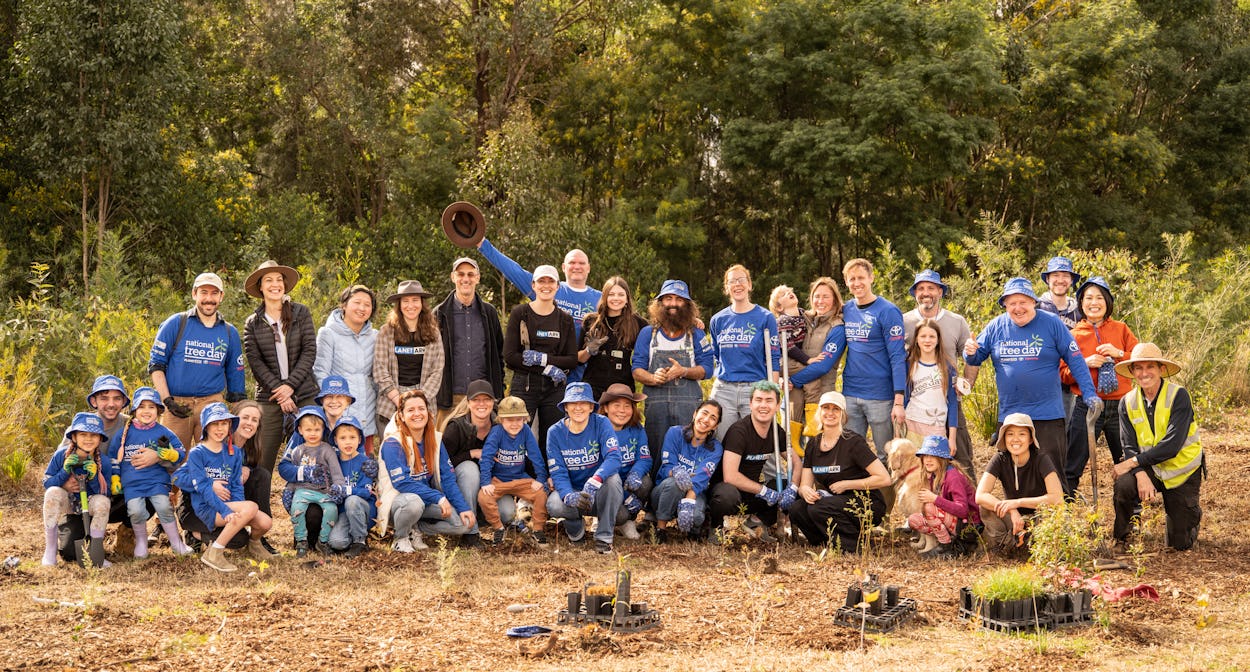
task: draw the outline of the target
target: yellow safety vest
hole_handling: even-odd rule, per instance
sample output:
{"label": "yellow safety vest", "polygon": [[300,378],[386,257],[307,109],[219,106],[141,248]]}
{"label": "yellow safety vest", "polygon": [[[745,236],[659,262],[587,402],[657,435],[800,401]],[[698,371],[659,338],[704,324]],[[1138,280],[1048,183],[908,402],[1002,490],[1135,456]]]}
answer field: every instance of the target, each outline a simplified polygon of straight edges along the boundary
{"label": "yellow safety vest", "polygon": [[[1166,433],[1170,418],[1171,408],[1180,387],[1170,384],[1164,379],[1156,404],[1153,428],[1146,415],[1144,397],[1139,386],[1135,386],[1123,399],[1129,419],[1135,431],[1139,448],[1142,452],[1155,446]],[[1183,447],[1173,458],[1152,466],[1153,473],[1163,484],[1166,489],[1172,489],[1184,483],[1192,473],[1201,466],[1203,458],[1196,422],[1191,421]]]}

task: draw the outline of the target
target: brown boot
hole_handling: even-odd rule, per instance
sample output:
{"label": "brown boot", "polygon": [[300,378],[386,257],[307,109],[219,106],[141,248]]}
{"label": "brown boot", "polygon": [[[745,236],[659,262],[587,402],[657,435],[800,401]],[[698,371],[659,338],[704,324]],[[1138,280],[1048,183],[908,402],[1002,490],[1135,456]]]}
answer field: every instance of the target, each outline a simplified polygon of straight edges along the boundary
{"label": "brown boot", "polygon": [[278,554],[272,553],[268,550],[260,539],[250,539],[248,545],[248,551],[255,559],[266,560],[278,557]]}
{"label": "brown boot", "polygon": [[233,572],[237,570],[237,567],[227,561],[224,555],[224,549],[217,548],[209,544],[201,557],[201,562],[220,572]]}
{"label": "brown boot", "polygon": [[128,521],[122,525],[117,525],[114,541],[113,552],[115,556],[125,557],[129,557],[133,555],[135,547],[135,535],[133,530]]}

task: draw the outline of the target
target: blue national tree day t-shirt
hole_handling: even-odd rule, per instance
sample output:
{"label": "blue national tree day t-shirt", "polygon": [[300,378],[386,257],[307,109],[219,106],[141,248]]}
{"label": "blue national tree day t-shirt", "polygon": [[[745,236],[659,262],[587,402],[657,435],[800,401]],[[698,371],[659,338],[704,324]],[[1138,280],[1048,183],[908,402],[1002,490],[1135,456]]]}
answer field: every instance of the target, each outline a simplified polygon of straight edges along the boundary
{"label": "blue national tree day t-shirt", "polygon": [[906,363],[905,332],[901,310],[883,297],[878,297],[866,306],[860,306],[853,300],[843,306],[843,317],[847,347],[846,362],[843,374],[843,394],[848,397],[872,400],[892,400],[895,394],[902,394],[906,387]]}
{"label": "blue national tree day t-shirt", "polygon": [[735,383],[753,383],[768,378],[768,365],[765,359],[763,338],[766,330],[770,338],[768,351],[771,358],[773,371],[780,371],[780,350],[778,346],[778,324],[773,314],[756,304],[745,313],[736,313],[730,305],[712,317],[709,323],[709,329],[716,361],[715,376],[717,380]]}

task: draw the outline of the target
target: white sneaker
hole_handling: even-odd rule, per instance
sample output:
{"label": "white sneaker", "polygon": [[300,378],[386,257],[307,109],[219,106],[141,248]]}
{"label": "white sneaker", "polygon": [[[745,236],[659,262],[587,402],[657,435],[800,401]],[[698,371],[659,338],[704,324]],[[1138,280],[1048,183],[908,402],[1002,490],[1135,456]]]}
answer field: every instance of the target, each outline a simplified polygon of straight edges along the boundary
{"label": "white sneaker", "polygon": [[428,550],[429,546],[423,542],[422,533],[419,532],[414,529],[409,536],[411,540],[410,545],[412,549],[421,551]]}
{"label": "white sneaker", "polygon": [[624,538],[632,540],[640,539],[640,535],[637,530],[635,521],[629,520],[618,528]]}
{"label": "white sneaker", "polygon": [[396,552],[409,554],[414,552],[414,548],[409,537],[404,537],[396,540],[393,545],[392,549]]}

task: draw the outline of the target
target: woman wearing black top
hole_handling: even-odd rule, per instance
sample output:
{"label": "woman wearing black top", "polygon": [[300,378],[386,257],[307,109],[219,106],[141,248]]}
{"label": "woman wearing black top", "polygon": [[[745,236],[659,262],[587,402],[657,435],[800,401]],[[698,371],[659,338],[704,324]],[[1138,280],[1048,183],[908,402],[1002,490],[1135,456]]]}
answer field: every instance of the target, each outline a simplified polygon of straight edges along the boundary
{"label": "woman wearing black top", "polygon": [[568,372],[578,365],[576,328],[572,317],[554,304],[554,297],[558,287],[558,273],[551,265],[541,265],[534,270],[532,284],[536,297],[530,302],[516,306],[511,310],[504,342],[504,358],[506,364],[514,373],[508,394],[522,398],[532,419],[537,416],[539,423],[537,439],[545,462],[547,430],[562,418],[563,414],[558,405],[563,398]]}
{"label": "woman wearing black top", "polygon": [[633,390],[632,355],[637,335],[648,323],[635,312],[632,292],[624,279],[614,275],[604,284],[596,312],[585,317],[579,343],[578,360],[586,365],[582,380],[590,384],[595,398],[600,397],[609,386],[615,383],[625,384]]}
{"label": "woman wearing black top", "polygon": [[[496,401],[491,382],[479,379],[470,382],[463,400],[451,410],[440,429],[442,445],[447,452],[456,476],[458,486],[467,503],[476,511],[478,494],[481,485],[479,464],[485,439],[493,426],[498,423],[494,410]],[[510,520],[515,512],[513,497],[503,497],[500,502],[501,519]],[[461,537],[461,546],[477,547],[481,544],[476,525],[470,532]]]}

